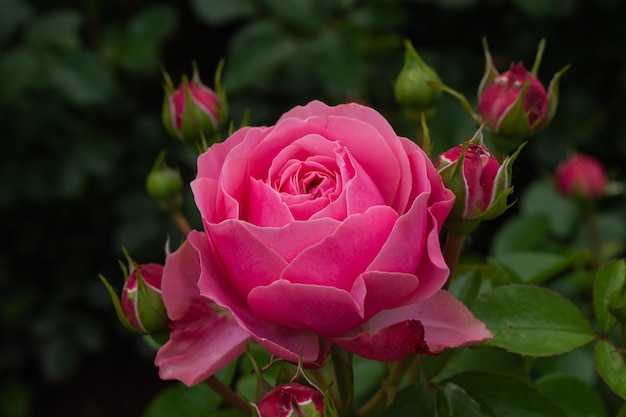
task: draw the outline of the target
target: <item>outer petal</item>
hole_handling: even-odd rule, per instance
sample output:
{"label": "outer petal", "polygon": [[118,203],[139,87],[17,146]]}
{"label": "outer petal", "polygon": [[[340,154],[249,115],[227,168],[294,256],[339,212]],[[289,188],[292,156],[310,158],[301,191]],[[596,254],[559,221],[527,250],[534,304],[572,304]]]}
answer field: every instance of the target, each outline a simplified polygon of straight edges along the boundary
{"label": "outer petal", "polygon": [[[177,379],[189,386],[193,385],[214,374],[244,352],[249,334],[239,326],[232,316],[223,311],[215,304],[200,295],[196,284],[200,273],[199,260],[195,248],[187,241],[175,252],[167,257],[163,279],[163,299],[173,320],[171,324],[172,331],[168,342],[159,349],[154,364],[160,368],[160,378],[165,379]],[[201,235],[197,231],[191,233]]]}
{"label": "outer petal", "polygon": [[304,363],[321,363],[326,354],[325,350],[321,349],[319,337],[312,332],[285,328],[265,321],[251,312],[246,302],[231,285],[221,269],[219,259],[207,239],[202,234],[190,234],[188,238],[198,250],[200,256],[201,275],[198,284],[201,295],[205,296],[232,313],[239,326],[247,330],[254,339],[271,353],[286,360],[297,362],[301,357]]}
{"label": "outer petal", "polygon": [[[386,361],[390,360],[395,361],[410,353],[440,353],[443,349],[473,344],[493,336],[481,321],[477,320],[461,302],[455,299],[447,292],[442,290],[436,293],[428,299],[409,305],[395,309],[385,310],[373,317],[365,324],[340,337],[335,337],[330,340],[344,348],[367,358]],[[390,338],[397,341],[403,341],[403,345],[392,347],[386,342]],[[423,330],[423,339],[420,334],[414,322],[419,322]]]}

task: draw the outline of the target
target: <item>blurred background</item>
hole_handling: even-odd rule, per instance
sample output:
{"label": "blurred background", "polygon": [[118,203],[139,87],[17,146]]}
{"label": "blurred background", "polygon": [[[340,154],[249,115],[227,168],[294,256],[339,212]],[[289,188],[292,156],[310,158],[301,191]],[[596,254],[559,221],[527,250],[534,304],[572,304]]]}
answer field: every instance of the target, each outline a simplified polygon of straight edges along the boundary
{"label": "blurred background", "polygon": [[[163,95],[163,68],[177,84],[196,60],[203,81],[211,87],[218,60],[225,58],[223,78],[228,94],[231,118],[238,123],[249,108],[251,124],[272,124],[287,109],[316,98],[334,104],[353,100],[367,103],[386,115],[399,133],[412,138],[413,130],[394,101],[392,84],[403,64],[403,40],[407,38],[446,84],[465,94],[473,105],[484,68],[482,37],[486,35],[497,68],[504,73],[512,61],[523,61],[530,70],[540,39],[548,41],[538,77],[547,85],[554,73],[571,63],[571,67],[561,80],[560,107],[551,125],[533,138],[514,166],[516,193],[521,193],[532,179],[546,174],[574,148],[600,158],[617,180],[626,157],[626,2],[617,0],[11,0],[0,0],[0,215],[4,242],[0,257],[0,417],[50,416],[141,416],[155,394],[172,383],[161,381],[152,363],[153,353],[140,338],[121,327],[98,275],[102,274],[119,290],[124,280],[117,261],[123,259],[123,246],[138,263],[163,262],[165,242],[181,238],[167,216],[145,193],[145,178],[160,150],[168,150],[168,163],[180,169],[187,182],[195,176],[195,153],[167,135],[160,118]],[[436,153],[449,148],[476,130],[456,100],[445,94],[430,127]],[[471,249],[480,256],[487,252],[496,221],[476,233]],[[185,209],[192,225],[200,225],[188,190]],[[606,209],[626,221],[625,203],[620,199]]]}

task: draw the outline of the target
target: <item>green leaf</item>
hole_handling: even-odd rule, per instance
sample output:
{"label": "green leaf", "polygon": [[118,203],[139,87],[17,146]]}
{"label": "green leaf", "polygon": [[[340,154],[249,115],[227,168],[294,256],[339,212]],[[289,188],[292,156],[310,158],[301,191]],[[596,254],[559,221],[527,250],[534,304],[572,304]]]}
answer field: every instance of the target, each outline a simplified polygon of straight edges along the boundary
{"label": "green leaf", "polygon": [[229,57],[226,65],[224,77],[227,90],[231,93],[241,90],[252,85],[260,85],[267,84],[270,76],[274,74],[277,69],[285,65],[298,50],[296,43],[277,22],[268,20],[261,20],[247,26],[235,35],[231,40]]}
{"label": "green leaf", "polygon": [[505,267],[517,275],[522,283],[539,285],[564,270],[571,264],[572,260],[564,256],[542,252],[519,252],[515,253],[509,253],[496,256],[495,258],[501,266]]}
{"label": "green leaf", "polygon": [[599,341],[595,347],[594,356],[597,370],[601,377],[610,388],[618,395],[622,398],[626,400],[626,364],[623,354],[619,353],[613,345],[607,341]]}
{"label": "green leaf", "polygon": [[[442,415],[458,417],[492,417],[491,413],[477,401],[473,398],[464,390],[460,387],[452,383],[447,383],[443,392],[438,399],[439,405],[438,410],[443,411]],[[441,403],[445,401],[445,405]]]}
{"label": "green leaf", "polygon": [[491,246],[491,253],[496,256],[507,253],[533,250],[544,241],[548,233],[549,226],[548,219],[545,215],[535,214],[537,215],[523,215],[513,216],[498,229],[493,238]]}
{"label": "green leaf", "polygon": [[537,389],[558,404],[567,413],[569,417],[606,417],[606,410],[601,398],[596,391],[579,379],[567,374],[554,374],[543,377],[535,382]]}
{"label": "green leaf", "polygon": [[200,20],[209,25],[221,25],[226,24],[238,19],[249,17],[254,15],[256,11],[254,1],[250,0],[191,0],[191,6],[194,13]]}
{"label": "green leaf", "polygon": [[593,294],[593,303],[596,320],[602,332],[606,334],[614,327],[617,322],[616,318],[608,311],[609,298],[613,292],[621,288],[625,285],[626,275],[626,267],[624,259],[620,259],[609,262],[602,266],[597,275],[594,283]]}
{"label": "green leaf", "polygon": [[324,12],[319,5],[319,0],[260,0],[269,11],[273,15],[285,22],[301,29],[313,29],[321,25],[326,17]]}
{"label": "green leaf", "polygon": [[40,48],[57,47],[69,50],[78,48],[81,44],[81,39],[79,31],[82,20],[78,12],[70,10],[61,10],[52,12],[41,17],[29,25],[25,35],[25,41],[28,45]]}
{"label": "green leaf", "polygon": [[134,37],[139,37],[143,39],[151,41],[153,43],[159,43],[167,36],[173,32],[177,21],[177,10],[173,6],[157,5],[148,6],[143,9],[129,22],[128,29],[129,34]]}
{"label": "green leaf", "polygon": [[[482,347],[480,348],[465,348],[455,349],[443,368],[433,379],[437,382],[447,379],[454,375],[470,371],[496,372],[522,378],[527,374],[526,363],[523,357],[496,347]],[[429,356],[423,359],[424,363],[432,358]]]}
{"label": "green leaf", "polygon": [[211,411],[216,410],[221,401],[221,397],[204,384],[199,384],[191,387],[187,387],[181,383],[163,390],[152,400],[142,417],[208,417],[213,415]]}
{"label": "green leaf", "polygon": [[547,216],[548,220],[549,230],[556,235],[560,237],[565,237],[569,236],[579,216],[579,211],[575,203],[560,194],[552,187],[543,181],[538,180],[530,185],[526,191],[520,199],[520,209],[523,214],[530,215],[542,215]]}
{"label": "green leaf", "polygon": [[381,413],[379,417],[420,416],[436,416],[436,391],[428,388],[427,384],[420,384],[410,386],[400,391],[395,397],[393,402],[388,409]]}
{"label": "green leaf", "polygon": [[499,287],[479,297],[473,305],[472,310],[476,317],[484,322],[495,337],[482,343],[500,347],[510,351],[526,355],[535,356],[553,355],[566,352],[589,343],[596,337],[594,330],[573,303],[555,292],[547,289],[528,285],[513,284]]}
{"label": "green leaf", "polygon": [[456,299],[462,302],[467,306],[470,306],[478,295],[482,281],[480,271],[477,269],[473,269],[466,273],[455,277],[451,281],[448,290]]}
{"label": "green leaf", "polygon": [[509,417],[568,417],[565,413],[552,401],[540,393],[531,385],[517,378],[500,374],[475,372],[468,372],[451,377],[447,382],[455,384],[465,391],[471,398],[482,405],[481,414],[468,414],[468,416],[473,415],[504,416]]}

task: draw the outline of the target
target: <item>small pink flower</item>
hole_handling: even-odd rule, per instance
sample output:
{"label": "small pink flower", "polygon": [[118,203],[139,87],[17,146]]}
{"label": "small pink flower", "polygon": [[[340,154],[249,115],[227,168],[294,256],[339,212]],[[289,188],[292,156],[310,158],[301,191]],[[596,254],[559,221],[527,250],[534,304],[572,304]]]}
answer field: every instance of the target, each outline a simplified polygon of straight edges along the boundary
{"label": "small pink flower", "polygon": [[262,399],[257,406],[260,417],[324,417],[324,395],[319,391],[310,387],[296,383],[288,383],[279,385],[266,394]]}
{"label": "small pink flower", "polygon": [[576,153],[567,160],[558,165],[555,171],[555,180],[558,190],[567,196],[584,200],[596,200],[600,198],[605,194],[607,183],[607,176],[605,168],[600,161],[593,157],[582,153]]}

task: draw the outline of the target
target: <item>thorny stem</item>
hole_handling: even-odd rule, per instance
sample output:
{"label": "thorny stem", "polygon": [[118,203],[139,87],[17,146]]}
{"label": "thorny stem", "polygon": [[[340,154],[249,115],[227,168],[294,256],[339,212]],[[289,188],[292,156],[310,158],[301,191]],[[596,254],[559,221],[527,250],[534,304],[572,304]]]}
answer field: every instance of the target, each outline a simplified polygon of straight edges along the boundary
{"label": "thorny stem", "polygon": [[252,410],[249,404],[241,397],[234,391],[215,376],[211,376],[204,382],[226,401],[230,404],[236,409],[242,412],[245,416],[250,417],[252,416]]}
{"label": "thorny stem", "polygon": [[358,410],[356,415],[359,417],[367,417],[375,415],[392,402],[398,390],[398,386],[406,372],[412,369],[418,356],[416,353],[412,355],[408,355],[398,362],[394,363],[388,377],[382,384],[378,391],[371,397],[369,401]]}
{"label": "thorny stem", "polygon": [[461,255],[466,236],[467,235],[457,235],[452,233],[448,230],[443,252],[443,256],[445,261],[449,268],[450,272],[450,277],[446,283],[446,287],[448,286],[452,277]]}
{"label": "thorny stem", "polygon": [[170,213],[171,218],[184,236],[186,236],[193,230],[189,223],[183,214],[179,209],[178,211],[174,211]]}

